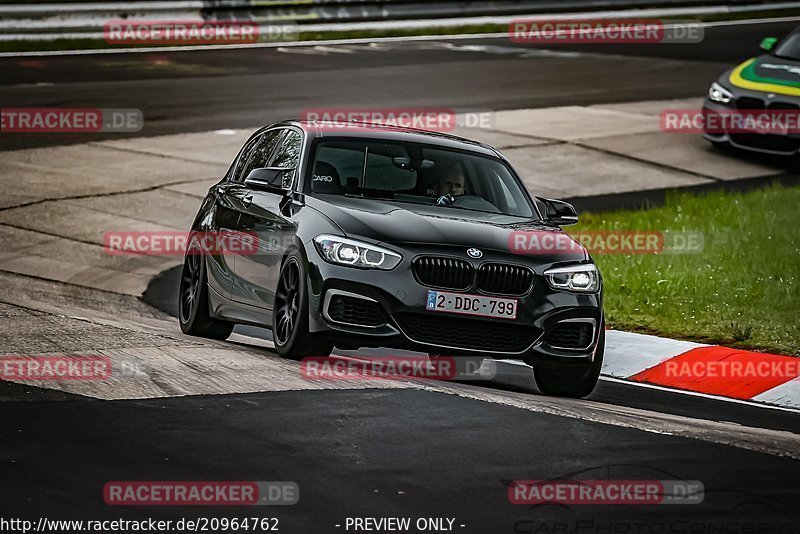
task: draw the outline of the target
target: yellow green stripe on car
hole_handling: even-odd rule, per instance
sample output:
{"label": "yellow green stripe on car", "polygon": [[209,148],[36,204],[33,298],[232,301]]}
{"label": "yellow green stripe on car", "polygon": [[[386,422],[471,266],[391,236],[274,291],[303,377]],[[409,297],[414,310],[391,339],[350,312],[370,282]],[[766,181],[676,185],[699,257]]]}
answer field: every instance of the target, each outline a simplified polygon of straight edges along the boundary
{"label": "yellow green stripe on car", "polygon": [[731,74],[729,78],[730,82],[735,86],[745,89],[794,96],[800,96],[800,83],[772,78],[768,78],[760,76],[755,73],[755,68],[756,58],[752,58],[738,66]]}

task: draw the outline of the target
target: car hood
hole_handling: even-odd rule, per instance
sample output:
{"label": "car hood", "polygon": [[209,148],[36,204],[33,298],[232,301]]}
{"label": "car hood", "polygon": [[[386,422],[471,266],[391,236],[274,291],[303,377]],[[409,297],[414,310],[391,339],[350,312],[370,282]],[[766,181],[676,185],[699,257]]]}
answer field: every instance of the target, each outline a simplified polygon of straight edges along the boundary
{"label": "car hood", "polygon": [[[467,248],[475,247],[485,250],[492,250],[504,253],[513,252],[515,232],[537,232],[557,234],[565,234],[559,227],[518,217],[465,210],[365,198],[353,198],[331,195],[325,195],[313,199],[309,198],[308,204],[328,216],[348,237],[365,239],[388,244],[429,244],[461,246]],[[588,254],[579,246],[573,250],[560,252],[556,251],[539,256],[542,261],[572,261],[588,259]]]}
{"label": "car hood", "polygon": [[732,85],[740,88],[791,96],[800,97],[800,61],[781,58],[769,55],[764,55],[749,60],[741,64],[731,71],[727,79]]}

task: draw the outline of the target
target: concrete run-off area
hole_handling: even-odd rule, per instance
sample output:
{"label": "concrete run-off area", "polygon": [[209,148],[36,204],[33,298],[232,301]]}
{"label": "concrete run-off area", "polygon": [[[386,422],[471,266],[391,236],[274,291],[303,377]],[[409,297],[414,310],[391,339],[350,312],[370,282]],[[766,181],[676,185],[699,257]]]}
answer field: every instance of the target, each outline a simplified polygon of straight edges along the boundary
{"label": "concrete run-off area", "polygon": [[[102,141],[76,145],[0,152],[0,179],[4,191],[0,197],[0,270],[135,296],[142,295],[152,277],[182,261],[179,256],[109,256],[103,249],[105,232],[187,230],[206,190],[220,178],[252,130],[227,130],[144,138]],[[459,128],[453,133],[494,145],[510,158],[532,193],[553,198],[570,198],[706,185],[745,178],[778,176],[786,172],[779,161],[765,161],[716,150],[696,135],[663,133],[658,126],[660,110],[698,108],[701,102],[693,99],[621,104],[515,110],[496,113],[491,128]]]}

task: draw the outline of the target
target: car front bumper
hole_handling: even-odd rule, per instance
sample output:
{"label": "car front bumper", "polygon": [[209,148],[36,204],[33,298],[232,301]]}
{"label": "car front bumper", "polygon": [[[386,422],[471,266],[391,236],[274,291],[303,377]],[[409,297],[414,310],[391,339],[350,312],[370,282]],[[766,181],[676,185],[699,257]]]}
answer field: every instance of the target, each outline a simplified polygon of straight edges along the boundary
{"label": "car front bumper", "polygon": [[[524,265],[535,271],[534,283],[528,295],[517,297],[496,296],[500,298],[518,298],[517,319],[498,319],[426,310],[429,289],[437,289],[419,283],[412,272],[412,260],[419,255],[436,255],[441,247],[427,251],[423,245],[411,251],[403,250],[403,262],[391,271],[365,270],[331,264],[322,260],[313,245],[307,249],[307,270],[309,293],[309,331],[329,337],[341,348],[376,346],[419,351],[444,355],[479,356],[496,359],[521,359],[529,363],[587,363],[593,360],[603,322],[602,309],[602,293],[580,294],[550,289],[542,273],[552,264],[534,264],[523,259],[488,251],[480,261],[471,261],[475,267],[481,262],[503,261]],[[329,308],[335,294],[362,300],[379,309],[384,323],[377,325],[363,326],[332,319]],[[564,328],[581,328],[580,346],[560,347],[554,331],[564,332]],[[455,293],[480,294],[477,290],[471,289],[466,291],[444,290]]]}
{"label": "car front bumper", "polygon": [[[800,133],[795,132],[786,134],[747,132],[713,132],[705,131],[703,135],[705,139],[717,143],[727,144],[736,148],[749,151],[774,155],[791,156],[800,152]],[[782,106],[774,108],[784,110],[795,105],[800,111],[800,103],[798,99],[781,95],[773,95],[765,93],[734,88],[734,98],[730,103],[724,104],[712,101],[707,96],[703,106],[704,114],[711,113],[730,113],[737,110],[739,106],[752,105],[761,102],[767,110],[772,106]]]}

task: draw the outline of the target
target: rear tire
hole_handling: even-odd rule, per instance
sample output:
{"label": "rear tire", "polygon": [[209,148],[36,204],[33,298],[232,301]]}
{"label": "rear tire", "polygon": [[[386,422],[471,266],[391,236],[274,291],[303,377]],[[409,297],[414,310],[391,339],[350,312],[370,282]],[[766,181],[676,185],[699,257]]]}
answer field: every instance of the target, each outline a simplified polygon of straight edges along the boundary
{"label": "rear tire", "polygon": [[198,239],[192,238],[189,243],[181,275],[179,294],[179,321],[182,332],[189,335],[220,340],[226,340],[232,332],[235,324],[211,318],[208,296],[208,289],[205,257]]}
{"label": "rear tire", "polygon": [[578,398],[583,398],[592,393],[598,381],[603,361],[605,340],[605,325],[601,322],[597,349],[592,363],[583,365],[569,365],[565,364],[557,367],[547,367],[539,365],[534,365],[534,376],[540,391],[545,395]]}
{"label": "rear tire", "polygon": [[295,250],[287,256],[282,267],[278,285],[276,291],[275,304],[273,310],[272,328],[275,350],[283,357],[288,359],[299,360],[309,356],[330,356],[334,343],[308,332],[308,304],[306,278],[303,266],[304,262],[301,254]]}

